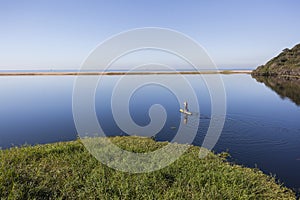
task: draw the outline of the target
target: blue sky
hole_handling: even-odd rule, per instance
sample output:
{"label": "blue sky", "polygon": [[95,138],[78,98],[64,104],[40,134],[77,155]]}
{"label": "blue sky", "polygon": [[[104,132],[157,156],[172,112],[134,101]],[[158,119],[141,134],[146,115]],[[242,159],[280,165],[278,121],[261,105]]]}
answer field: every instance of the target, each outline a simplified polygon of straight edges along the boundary
{"label": "blue sky", "polygon": [[300,42],[300,1],[295,0],[253,1],[218,1],[214,0],[200,1],[194,1],[130,0],[111,0],[103,1],[81,0],[28,0],[24,1],[8,0],[0,0],[0,70],[21,69],[78,69],[91,50],[95,48],[98,44],[107,38],[122,31],[134,28],[147,27],[161,27],[173,29],[183,33],[191,37],[204,47],[212,59],[219,68],[254,68],[264,63],[287,47],[291,47]]}

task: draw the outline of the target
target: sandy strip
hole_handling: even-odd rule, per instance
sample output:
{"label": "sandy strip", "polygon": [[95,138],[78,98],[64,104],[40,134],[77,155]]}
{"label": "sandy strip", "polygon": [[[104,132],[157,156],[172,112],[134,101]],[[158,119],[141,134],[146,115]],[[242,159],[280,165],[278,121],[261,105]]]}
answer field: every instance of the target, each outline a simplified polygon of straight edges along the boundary
{"label": "sandy strip", "polygon": [[159,72],[150,72],[152,71],[146,72],[0,72],[0,76],[68,76],[89,75],[164,75],[181,74],[185,75],[200,74],[251,74],[252,70],[225,70],[223,71],[200,71],[202,72],[188,71],[168,72],[163,72],[165,71]]}

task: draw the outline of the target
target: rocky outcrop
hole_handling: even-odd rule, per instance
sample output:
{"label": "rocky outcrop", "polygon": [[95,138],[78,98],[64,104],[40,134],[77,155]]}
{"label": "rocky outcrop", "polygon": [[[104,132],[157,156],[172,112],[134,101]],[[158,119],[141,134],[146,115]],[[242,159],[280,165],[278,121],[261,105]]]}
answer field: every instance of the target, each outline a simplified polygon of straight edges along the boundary
{"label": "rocky outcrop", "polygon": [[252,75],[257,76],[257,75],[268,76],[286,75],[289,76],[300,76],[300,44],[297,44],[296,46],[291,49],[286,48],[277,56],[269,61],[264,65],[260,66],[255,70],[252,73]]}

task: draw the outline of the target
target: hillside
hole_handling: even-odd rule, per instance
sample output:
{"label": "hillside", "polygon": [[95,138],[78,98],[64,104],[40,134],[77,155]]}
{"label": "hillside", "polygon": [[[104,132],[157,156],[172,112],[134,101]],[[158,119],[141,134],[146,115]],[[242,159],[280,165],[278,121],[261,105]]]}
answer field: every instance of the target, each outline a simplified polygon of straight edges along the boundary
{"label": "hillside", "polygon": [[251,73],[254,75],[273,76],[279,75],[300,76],[300,44],[298,44],[291,49],[286,48],[277,56],[269,61],[264,65],[260,66],[255,70]]}
{"label": "hillside", "polygon": [[[90,155],[81,142],[75,141],[8,149],[0,151],[0,196],[4,199],[273,199],[295,199],[295,196],[291,190],[280,185],[271,177],[264,174],[257,169],[251,169],[228,163],[224,158],[224,154],[216,155],[211,153],[203,159],[199,159],[199,147],[192,146],[188,151],[172,164],[165,168],[150,173],[134,174],[117,171],[104,165]],[[126,150],[136,152],[143,152],[152,151],[167,144],[166,142],[156,142],[148,138],[132,137],[115,137],[109,139],[115,144]]]}

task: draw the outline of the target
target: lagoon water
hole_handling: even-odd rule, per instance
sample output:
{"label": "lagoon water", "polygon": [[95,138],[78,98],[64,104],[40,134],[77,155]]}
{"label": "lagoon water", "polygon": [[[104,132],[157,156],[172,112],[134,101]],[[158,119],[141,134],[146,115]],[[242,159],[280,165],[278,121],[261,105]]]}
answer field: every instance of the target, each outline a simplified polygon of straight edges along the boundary
{"label": "lagoon water", "polygon": [[[250,167],[257,167],[266,173],[274,175],[287,186],[300,189],[300,107],[290,99],[280,96],[270,88],[258,82],[249,75],[243,74],[233,74],[231,75],[221,75],[227,93],[227,112],[225,124],[220,138],[213,150],[217,152],[228,151],[231,156],[230,161]],[[77,139],[77,134],[72,113],[72,95],[75,76],[12,76],[10,77],[0,77],[0,148],[7,148],[27,144],[40,144]],[[167,121],[155,138],[160,141],[171,140],[174,136],[180,123],[182,123],[183,117],[179,112],[182,102],[178,102],[175,95],[168,89],[155,84],[151,84],[140,88],[133,93],[128,106],[132,118],[137,125],[144,126],[151,122],[148,113],[152,104],[160,104],[165,108],[167,115]],[[95,98],[96,113],[100,124],[107,135],[127,135],[115,122],[112,114],[110,101],[113,87],[121,76],[105,76],[96,89]],[[201,146],[210,120],[211,105],[209,93],[204,81],[199,79],[199,75],[185,75],[194,89],[199,100],[200,114],[188,119],[187,126],[194,126],[193,117],[200,117],[200,122],[197,134],[192,144]],[[202,75],[208,78],[216,75]],[[170,75],[159,75],[163,78]],[[120,103],[125,103],[120,99]]]}

